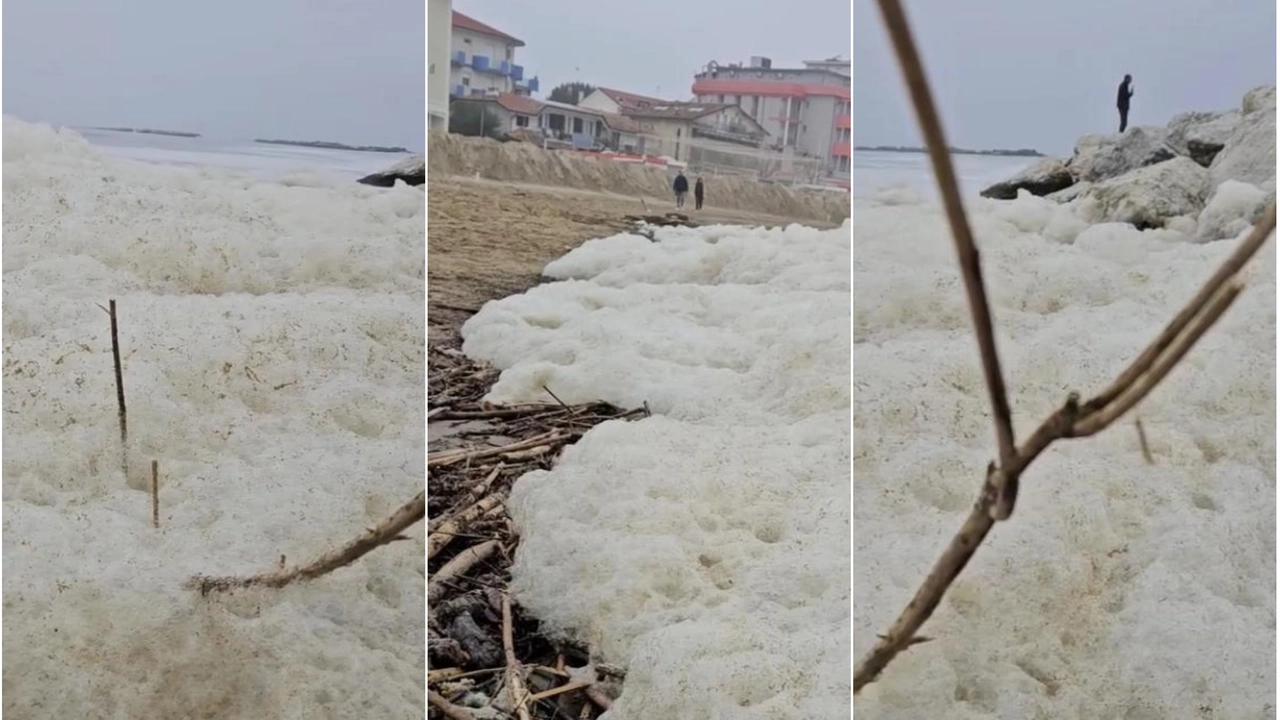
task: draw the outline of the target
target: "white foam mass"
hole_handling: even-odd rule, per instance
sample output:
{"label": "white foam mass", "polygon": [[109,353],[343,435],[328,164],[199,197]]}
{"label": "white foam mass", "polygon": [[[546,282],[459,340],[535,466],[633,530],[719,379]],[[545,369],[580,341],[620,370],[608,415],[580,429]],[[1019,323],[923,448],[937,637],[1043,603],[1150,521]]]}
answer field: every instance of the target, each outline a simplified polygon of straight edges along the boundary
{"label": "white foam mass", "polygon": [[554,470],[527,474],[515,484],[509,504],[522,538],[513,572],[518,600],[553,632],[569,632],[589,642],[601,661],[621,662],[630,668],[622,695],[605,716],[610,720],[689,719],[792,720],[848,717],[850,678],[849,570],[850,228],[839,229],[714,227],[655,230],[656,242],[628,234],[588,242],[545,268],[558,281],[487,305],[463,329],[466,353],[491,361],[504,370],[488,399],[503,402],[546,400],[545,385],[566,402],[605,400],[627,408],[649,404],[652,418],[599,425],[568,449]]}
{"label": "white foam mass", "polygon": [[[1015,515],[996,526],[921,633],[933,639],[900,655],[856,700],[857,715],[878,718],[1244,718],[1273,716],[1275,659],[1275,483],[1276,253],[1272,239],[1245,273],[1247,288],[1228,313],[1138,410],[1156,463],[1145,464],[1131,415],[1097,437],[1055,443],[1024,474]],[[967,514],[995,450],[989,404],[956,260],[944,217],[936,205],[897,206],[857,201],[854,211],[854,652],[860,658],[904,607]],[[1170,230],[1140,232],[1124,224],[1080,226],[1069,207],[1027,196],[1009,203],[970,201],[1016,426],[1023,438],[1073,390],[1088,397],[1105,387],[1157,334],[1235,247],[1234,241],[1201,244]]]}
{"label": "white foam mass", "polygon": [[[282,554],[292,566],[345,542],[413,496],[423,484],[423,195],[421,189],[278,185],[213,170],[165,168],[103,158],[76,135],[5,118],[3,128],[3,410],[4,711],[16,717],[223,718],[410,718],[424,715],[423,548],[421,531],[314,582],[205,598],[181,585],[191,574],[247,574],[272,570]],[[108,316],[97,305],[118,300],[130,447],[128,478],[122,474]],[[159,460],[161,529],[152,529],[149,496],[151,459]]]}

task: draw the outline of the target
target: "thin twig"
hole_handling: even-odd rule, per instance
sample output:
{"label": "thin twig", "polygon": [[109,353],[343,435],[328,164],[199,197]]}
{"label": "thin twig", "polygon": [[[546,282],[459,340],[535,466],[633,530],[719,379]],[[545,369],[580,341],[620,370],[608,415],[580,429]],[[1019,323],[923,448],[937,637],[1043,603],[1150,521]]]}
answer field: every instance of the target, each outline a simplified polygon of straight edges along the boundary
{"label": "thin twig", "polygon": [[572,412],[572,409],[552,391],[550,389],[545,383],[542,387],[564,410]]}
{"label": "thin twig", "polygon": [[425,491],[421,491],[412,499],[379,524],[370,528],[338,550],[327,553],[307,564],[290,570],[281,569],[274,572],[244,577],[214,577],[199,575],[190,578],[185,584],[188,588],[198,589],[203,596],[212,591],[225,591],[256,586],[280,588],[299,579],[308,580],[313,579],[350,564],[379,546],[403,539],[402,532],[425,517]]}
{"label": "thin twig", "polygon": [[128,477],[127,426],[127,414],[123,381],[122,363],[118,332],[118,317],[116,299],[110,299],[107,311],[110,319],[110,328],[118,408],[118,420],[120,431],[122,456],[121,460],[123,473]]}
{"label": "thin twig", "polygon": [[531,704],[565,693],[589,687],[592,683],[581,680],[577,680],[537,693],[533,694],[528,697],[528,703]]}
{"label": "thin twig", "polygon": [[496,540],[491,540],[469,548],[461,552],[453,558],[432,575],[428,584],[428,603],[435,602],[441,595],[452,579],[464,573],[475,565],[487,559],[499,548],[501,543]]}
{"label": "thin twig", "polygon": [[151,465],[152,476],[151,489],[151,499],[153,527],[158,529],[160,527],[159,512],[158,487],[158,479],[159,475],[158,466],[158,460],[153,459]]}
{"label": "thin twig", "polygon": [[522,674],[523,670],[514,652],[513,628],[513,620],[510,597],[505,591],[502,596],[502,617],[503,627],[502,634],[504,651],[507,665],[506,679],[514,710],[520,720],[532,720],[527,706],[530,696],[524,685]]}
{"label": "thin twig", "polygon": [[854,670],[854,693],[877,678],[890,661],[906,648],[927,640],[915,634],[937,607],[946,592],[997,521],[1007,519],[1012,513],[1019,477],[1029,464],[1055,440],[1091,436],[1109,426],[1148,395],[1220,317],[1243,289],[1236,276],[1270,235],[1276,223],[1275,204],[1269,207],[1251,234],[1155,340],[1108,388],[1082,406],[1073,392],[1061,408],[1048,417],[1021,446],[1013,447],[1011,424],[1007,451],[1002,427],[1001,400],[1004,395],[992,334],[976,252],[965,249],[973,244],[959,199],[943,135],[902,8],[897,0],[878,0],[906,78],[929,146],[955,238],[996,417],[1000,462],[989,464],[981,493],[970,513],[907,606]]}
{"label": "thin twig", "polygon": [[1135,418],[1135,426],[1138,435],[1141,451],[1145,462],[1149,465],[1154,465],[1154,459],[1149,446],[1143,425],[1140,418]]}
{"label": "thin twig", "polygon": [[591,686],[584,689],[584,692],[590,700],[604,710],[610,709],[613,700],[602,690],[596,686]]}
{"label": "thin twig", "polygon": [[[459,506],[463,508],[462,513],[485,496],[491,484],[505,468],[505,464],[499,462],[488,475],[469,492],[468,496]],[[433,534],[446,523],[457,516],[456,511],[428,520],[428,535]]]}
{"label": "thin twig", "polygon": [[[898,0],[879,0],[879,4],[907,84],[927,146],[953,236],[981,355],[984,373],[992,405],[1000,462],[1007,463],[1016,451],[1009,404],[995,343],[993,326],[977,249],[966,217],[958,184],[941,124],[905,14]],[[1009,489],[1010,495],[1016,495],[1016,485]]]}
{"label": "thin twig", "polygon": [[430,705],[438,710],[449,720],[475,720],[475,716],[468,710],[452,703],[433,690],[428,690],[428,701]]}
{"label": "thin twig", "polygon": [[457,535],[457,531],[462,529],[468,524],[502,503],[503,497],[496,495],[489,495],[442,523],[438,529],[427,537],[427,559],[433,558],[440,551]]}

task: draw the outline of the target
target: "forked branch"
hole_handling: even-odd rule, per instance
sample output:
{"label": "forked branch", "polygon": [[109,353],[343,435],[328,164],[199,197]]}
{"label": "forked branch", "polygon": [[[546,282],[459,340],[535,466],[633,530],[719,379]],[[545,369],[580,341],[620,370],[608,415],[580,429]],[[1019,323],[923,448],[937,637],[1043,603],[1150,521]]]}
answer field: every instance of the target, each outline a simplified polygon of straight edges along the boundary
{"label": "forked branch", "polygon": [[970,513],[907,606],[854,670],[853,692],[874,681],[895,656],[921,639],[915,634],[934,612],[948,589],[996,523],[1012,515],[1020,475],[1033,460],[1057,439],[1088,437],[1108,427],[1145,398],[1225,312],[1243,289],[1238,274],[1269,238],[1276,225],[1276,207],[1272,203],[1246,239],[1150,345],[1099,395],[1082,404],[1074,393],[1019,446],[1015,446],[1005,391],[994,344],[992,327],[980,267],[938,118],[900,0],[878,0],[926,139],[956,245],[994,411],[1000,462],[989,464],[980,495]]}

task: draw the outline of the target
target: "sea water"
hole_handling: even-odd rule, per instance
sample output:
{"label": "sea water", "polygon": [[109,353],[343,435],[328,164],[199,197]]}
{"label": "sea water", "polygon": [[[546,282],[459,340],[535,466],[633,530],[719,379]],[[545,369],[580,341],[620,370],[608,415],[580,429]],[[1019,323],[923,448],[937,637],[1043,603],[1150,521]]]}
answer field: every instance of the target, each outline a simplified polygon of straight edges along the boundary
{"label": "sea water", "polygon": [[[928,154],[878,151],[853,151],[853,197],[867,198],[886,188],[905,188],[923,197],[935,197],[937,189]],[[1008,177],[1036,160],[1036,158],[953,154],[951,158],[963,193],[967,196],[975,196],[984,188]]]}

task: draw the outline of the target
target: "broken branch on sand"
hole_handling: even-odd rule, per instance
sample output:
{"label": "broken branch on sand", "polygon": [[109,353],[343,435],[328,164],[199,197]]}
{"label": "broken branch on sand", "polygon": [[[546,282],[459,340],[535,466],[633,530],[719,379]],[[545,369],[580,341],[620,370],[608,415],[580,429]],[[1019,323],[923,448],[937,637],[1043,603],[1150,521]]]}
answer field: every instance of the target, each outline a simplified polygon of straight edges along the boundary
{"label": "broken branch on sand", "polygon": [[1014,509],[1020,475],[1055,440],[1086,437],[1101,432],[1141,401],[1185,356],[1203,334],[1222,316],[1244,287],[1237,275],[1272,234],[1276,223],[1276,206],[1271,204],[1248,237],[1146,349],[1100,394],[1081,405],[1075,392],[1041,424],[1021,446],[1016,446],[976,249],[966,219],[946,143],[908,23],[899,0],[878,0],[926,140],[950,223],[965,284],[994,413],[1000,461],[989,464],[981,492],[970,513],[907,606],[854,669],[853,693],[876,679],[891,660],[921,639],[915,634],[928,619],[996,522],[1009,519]]}
{"label": "broken branch on sand", "polygon": [[338,550],[327,553],[304,565],[290,570],[281,569],[277,571],[244,577],[215,577],[199,575],[190,578],[184,585],[189,588],[198,589],[204,596],[213,591],[226,591],[257,586],[279,588],[299,579],[310,580],[350,564],[379,546],[405,538],[400,533],[425,517],[425,491],[422,491],[378,525],[370,528]]}

